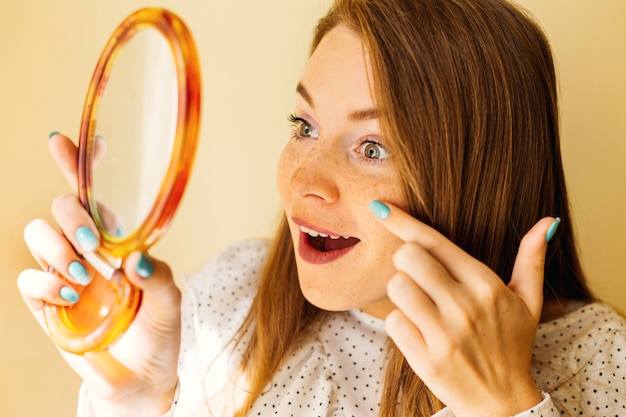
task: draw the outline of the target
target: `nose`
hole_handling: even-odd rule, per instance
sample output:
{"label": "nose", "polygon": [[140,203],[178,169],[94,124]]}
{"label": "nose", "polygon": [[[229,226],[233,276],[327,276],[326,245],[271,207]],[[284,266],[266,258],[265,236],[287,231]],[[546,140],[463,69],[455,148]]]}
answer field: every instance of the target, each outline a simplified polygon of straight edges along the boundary
{"label": "nose", "polygon": [[339,180],[341,176],[340,154],[321,139],[313,143],[307,149],[300,153],[294,159],[289,181],[290,187],[293,194],[297,197],[321,201],[327,203],[333,203],[339,199]]}

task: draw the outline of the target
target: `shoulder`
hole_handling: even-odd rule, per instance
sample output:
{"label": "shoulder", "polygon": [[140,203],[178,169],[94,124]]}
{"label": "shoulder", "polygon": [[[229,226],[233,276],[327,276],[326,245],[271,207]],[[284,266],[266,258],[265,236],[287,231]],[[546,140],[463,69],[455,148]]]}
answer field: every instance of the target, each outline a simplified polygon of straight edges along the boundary
{"label": "shoulder", "polygon": [[583,342],[586,340],[593,340],[597,342],[597,337],[609,339],[624,340],[626,337],[626,319],[610,306],[600,302],[593,302],[578,307],[567,313],[561,317],[551,321],[540,324],[537,334],[538,339],[559,341],[562,340],[579,340]]}
{"label": "shoulder", "polygon": [[219,285],[220,282],[244,281],[248,284],[256,278],[265,261],[269,245],[269,240],[247,240],[234,243],[228,246],[223,250],[215,255],[194,274],[184,277],[182,281],[184,289],[198,289],[202,287]]}
{"label": "shoulder", "polygon": [[202,408],[205,404],[207,370],[212,369],[211,378],[218,389],[226,383],[229,373],[230,355],[225,349],[237,332],[248,312],[257,288],[257,278],[260,274],[267,255],[268,240],[248,240],[232,244],[214,256],[194,274],[183,278],[181,316],[181,347],[179,361],[179,377],[181,384],[181,395],[177,409],[188,410],[179,412],[186,415],[197,415],[189,411],[196,406]]}
{"label": "shoulder", "polygon": [[257,291],[257,283],[267,255],[268,240],[247,240],[232,244],[216,255],[196,273],[183,278],[182,325],[183,344],[187,346],[197,344],[223,345],[232,337],[246,315]]}
{"label": "shoulder", "polygon": [[535,356],[537,360],[559,357],[565,361],[575,360],[582,364],[586,363],[597,354],[607,354],[611,352],[617,353],[622,352],[626,356],[626,320],[618,312],[608,305],[598,302],[593,302],[579,307],[557,319],[540,324],[537,333],[535,347]]}
{"label": "shoulder", "polygon": [[[540,325],[536,337],[533,356],[533,371],[538,387],[543,391],[550,393],[558,409],[581,412],[585,415],[593,415],[598,406],[609,413],[626,408],[626,400],[622,391],[626,378],[626,369],[623,365],[626,361],[626,319],[609,306],[602,303],[594,302],[580,307],[559,318]],[[579,407],[578,411],[571,407]]]}
{"label": "shoulder", "polygon": [[210,363],[218,357],[237,331],[247,314],[257,289],[257,278],[260,274],[265,261],[269,242],[265,240],[247,240],[232,244],[214,256],[194,274],[184,277],[182,281],[181,330],[181,348],[179,368],[180,377],[187,385],[192,387],[191,391],[184,389],[185,394],[196,391],[194,387],[201,387],[205,372],[209,367]]}

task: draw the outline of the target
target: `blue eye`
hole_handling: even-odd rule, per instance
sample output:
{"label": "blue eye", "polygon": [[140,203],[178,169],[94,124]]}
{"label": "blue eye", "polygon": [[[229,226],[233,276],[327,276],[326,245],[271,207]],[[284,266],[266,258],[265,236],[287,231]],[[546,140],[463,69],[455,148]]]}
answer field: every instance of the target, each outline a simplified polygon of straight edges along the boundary
{"label": "blue eye", "polygon": [[358,151],[367,159],[374,160],[385,159],[389,157],[389,154],[384,147],[380,144],[374,141],[366,140],[359,147]]}
{"label": "blue eye", "polygon": [[320,136],[316,130],[309,122],[302,118],[298,117],[294,115],[289,115],[289,121],[292,125],[293,129],[293,136],[298,139],[311,138],[317,138]]}

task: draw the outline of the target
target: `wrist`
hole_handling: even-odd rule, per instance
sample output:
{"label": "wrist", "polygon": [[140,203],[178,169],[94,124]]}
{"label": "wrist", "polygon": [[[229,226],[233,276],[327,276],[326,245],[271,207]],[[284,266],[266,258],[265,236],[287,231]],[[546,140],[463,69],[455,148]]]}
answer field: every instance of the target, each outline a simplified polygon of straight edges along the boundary
{"label": "wrist", "polygon": [[163,389],[163,387],[150,387],[128,394],[102,395],[92,390],[86,389],[86,395],[91,411],[91,416],[100,417],[135,417],[139,415],[149,417],[160,417],[171,411],[177,399],[178,389],[178,381],[175,379],[175,383],[170,387]]}
{"label": "wrist", "polygon": [[526,411],[531,409],[535,407],[543,401],[543,397],[541,393],[536,389],[518,397],[510,398],[507,403],[505,411],[501,412],[499,415],[503,417],[515,416]]}
{"label": "wrist", "polygon": [[505,391],[498,391],[498,396],[484,397],[478,403],[474,402],[471,407],[467,408],[460,407],[453,410],[456,417],[473,417],[477,416],[486,417],[509,417],[514,416],[531,409],[540,404],[545,398],[533,382],[532,386],[518,386],[514,389],[508,390],[506,395],[502,393]]}

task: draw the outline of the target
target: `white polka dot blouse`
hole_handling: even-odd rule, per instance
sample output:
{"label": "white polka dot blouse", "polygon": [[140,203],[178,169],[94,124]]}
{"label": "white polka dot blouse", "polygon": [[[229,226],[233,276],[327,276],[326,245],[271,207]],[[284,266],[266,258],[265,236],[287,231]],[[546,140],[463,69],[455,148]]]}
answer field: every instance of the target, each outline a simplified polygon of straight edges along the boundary
{"label": "white polka dot blouse", "polygon": [[[266,257],[268,242],[259,240],[241,242],[229,247],[213,259],[195,275],[184,279],[181,357],[179,365],[179,392],[175,407],[166,415],[175,417],[196,416],[231,416],[246,394],[234,377],[241,351],[229,350],[229,342],[245,318],[255,293],[255,281]],[[335,312],[319,326],[310,341],[288,357],[263,394],[249,411],[248,416],[376,416],[383,382],[386,334],[383,321],[359,311]],[[601,303],[581,306],[558,319],[540,325],[536,337],[532,362],[535,380],[543,395],[543,402],[515,417],[545,417],[570,416],[607,417],[626,416],[626,321],[611,308]],[[81,388],[78,416],[92,416],[86,399],[85,388]],[[435,417],[453,417],[451,410],[442,409]],[[238,350],[246,346],[244,339]]]}

